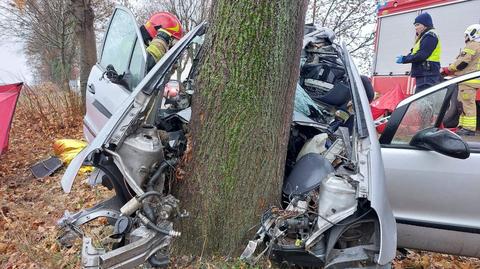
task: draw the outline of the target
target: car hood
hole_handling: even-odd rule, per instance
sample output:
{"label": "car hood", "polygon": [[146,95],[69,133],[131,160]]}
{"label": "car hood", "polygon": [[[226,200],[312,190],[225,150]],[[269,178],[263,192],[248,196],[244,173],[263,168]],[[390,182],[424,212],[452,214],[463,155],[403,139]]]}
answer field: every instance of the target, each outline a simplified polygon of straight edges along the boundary
{"label": "car hood", "polygon": [[[386,195],[385,178],[380,150],[368,101],[361,79],[346,48],[344,43],[341,49],[345,62],[352,92],[354,109],[356,114],[355,127],[352,135],[356,161],[360,169],[360,177],[359,182],[363,181],[366,190],[365,193],[368,197],[380,220],[381,232],[381,250],[378,260],[383,264],[393,259],[395,255],[396,241],[396,230],[395,221]],[[88,146],[74,158],[61,179],[61,186],[66,193],[70,192],[75,178],[80,168],[93,153],[112,144],[117,144],[146,109],[162,84],[166,73],[183,49],[199,34],[205,30],[205,24],[201,24],[190,32],[171,49],[167,53],[156,65],[135,89],[132,93],[119,107],[89,146]],[[326,128],[296,110],[293,115],[293,122],[299,124],[322,128]],[[190,121],[191,109],[177,112],[177,116],[186,121]]]}
{"label": "car hood", "polygon": [[97,135],[93,141],[75,157],[67,168],[61,180],[61,185],[64,192],[69,193],[72,188],[74,180],[80,168],[92,153],[106,146],[111,140],[119,139],[119,132],[126,132],[129,126],[134,120],[139,113],[143,111],[150,100],[155,94],[167,71],[174,62],[179,54],[194,38],[205,30],[206,23],[202,23],[192,30],[184,37],[171,49],[167,52],[128,97],[120,106]]}

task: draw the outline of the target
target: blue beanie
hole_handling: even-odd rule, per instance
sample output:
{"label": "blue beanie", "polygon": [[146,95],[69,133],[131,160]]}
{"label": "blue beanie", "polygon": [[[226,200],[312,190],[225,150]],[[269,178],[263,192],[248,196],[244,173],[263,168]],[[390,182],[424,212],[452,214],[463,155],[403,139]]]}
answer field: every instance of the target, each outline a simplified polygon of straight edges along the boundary
{"label": "blue beanie", "polygon": [[431,16],[429,14],[425,12],[426,13],[422,13],[415,18],[414,24],[419,23],[427,27],[433,28],[433,22]]}

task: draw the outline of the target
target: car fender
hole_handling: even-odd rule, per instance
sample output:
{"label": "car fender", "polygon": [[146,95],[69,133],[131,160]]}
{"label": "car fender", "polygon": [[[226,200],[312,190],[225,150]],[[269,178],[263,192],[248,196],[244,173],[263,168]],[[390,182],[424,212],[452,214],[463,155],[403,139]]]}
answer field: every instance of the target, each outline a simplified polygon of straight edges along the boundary
{"label": "car fender", "polygon": [[129,120],[125,120],[125,125],[129,124],[134,117],[143,109],[158,88],[159,83],[161,82],[167,71],[184,48],[198,35],[203,33],[206,28],[206,23],[202,23],[192,30],[186,35],[171,49],[167,52],[127,98],[121,104],[90,144],[75,157],[67,168],[61,180],[62,189],[67,193],[71,191],[76,175],[86,159],[88,159],[93,152],[97,150],[101,150],[107,143],[113,135],[118,136],[120,131],[125,133],[128,128],[121,128],[120,126],[128,116]]}

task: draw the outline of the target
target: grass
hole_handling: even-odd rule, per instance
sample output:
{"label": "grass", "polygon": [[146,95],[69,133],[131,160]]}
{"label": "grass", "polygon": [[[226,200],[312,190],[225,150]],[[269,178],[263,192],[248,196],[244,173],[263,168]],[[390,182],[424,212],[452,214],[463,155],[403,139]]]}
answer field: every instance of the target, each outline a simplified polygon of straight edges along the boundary
{"label": "grass", "polygon": [[75,191],[70,195],[64,194],[59,184],[62,171],[58,172],[51,177],[40,180],[34,179],[28,168],[38,161],[47,158],[53,154],[52,144],[56,139],[63,138],[82,139],[81,127],[83,115],[83,106],[80,98],[76,93],[63,91],[51,84],[46,84],[36,87],[24,86],[15,113],[10,136],[9,150],[0,156],[0,268],[79,268],[80,244],[68,250],[60,248],[56,241],[59,232],[56,227],[56,220],[62,216],[65,210],[74,211],[80,209],[80,201],[84,201],[88,205],[92,205],[96,201],[96,196],[92,189],[84,184],[77,184]]}
{"label": "grass", "polygon": [[52,84],[47,83],[37,87],[31,87],[27,85],[23,87],[19,102],[19,107],[20,113],[26,113],[26,114],[34,117],[29,120],[35,120],[34,124],[40,124],[47,128],[43,131],[56,131],[74,128],[78,127],[84,114],[84,107],[80,97],[76,92],[60,90]]}

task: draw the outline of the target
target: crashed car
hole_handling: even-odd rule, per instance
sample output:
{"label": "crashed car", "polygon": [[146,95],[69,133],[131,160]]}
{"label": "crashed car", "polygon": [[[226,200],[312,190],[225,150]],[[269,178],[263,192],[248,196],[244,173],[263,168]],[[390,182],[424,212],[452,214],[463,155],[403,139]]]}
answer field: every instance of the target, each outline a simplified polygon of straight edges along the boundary
{"label": "crashed car", "polygon": [[[371,135],[371,126],[367,124],[368,102],[362,81],[354,66],[346,48],[333,43],[334,33],[326,28],[306,27],[301,60],[300,77],[296,90],[294,114],[290,133],[282,192],[282,206],[269,208],[261,218],[261,227],[242,253],[241,258],[250,263],[255,263],[263,254],[283,265],[290,266],[323,267],[327,268],[388,267],[395,254],[396,241],[395,224],[385,192],[379,147],[375,135]],[[380,165],[371,166],[372,162]]]}
{"label": "crashed car", "polygon": [[[450,213],[439,205],[439,199],[424,188],[431,183],[437,189],[450,188],[438,193],[460,193],[454,188],[436,185],[437,178],[427,173],[458,165],[473,165],[468,162],[478,160],[463,140],[449,131],[440,129],[441,120],[448,105],[452,87],[464,80],[471,79],[470,75],[441,84],[403,101],[392,116],[379,144],[361,79],[345,46],[335,44],[331,33],[324,29],[314,29],[305,36],[301,62],[301,73],[297,88],[282,191],[282,207],[268,209],[260,220],[261,228],[241,256],[252,263],[263,253],[282,264],[334,268],[378,266],[388,267],[395,254],[397,243],[397,229],[388,194],[399,224],[399,246],[476,256],[479,250],[469,250],[451,245],[443,247],[431,244],[429,234],[452,229],[446,222]],[[121,7],[114,10],[98,62],[92,69],[87,86],[87,112],[84,119],[84,133],[90,144],[71,162],[61,181],[63,191],[70,192],[77,172],[82,165],[91,165],[97,168],[90,178],[91,184],[101,184],[115,191],[115,196],[88,209],[75,213],[66,213],[59,223],[65,233],[59,240],[66,242],[77,234],[83,237],[82,266],[86,268],[130,268],[147,262],[154,266],[168,266],[168,250],[172,240],[182,234],[173,227],[173,219],[189,215],[180,208],[180,201],[170,194],[170,186],[177,175],[175,166],[185,152],[187,143],[187,126],[191,116],[190,102],[195,90],[195,77],[198,72],[197,57],[207,25],[202,24],[192,30],[173,47],[147,74],[145,66],[146,54],[138,28],[130,11]],[[449,220],[461,227],[453,235],[466,238],[480,226],[473,207],[459,208],[461,201],[448,196],[457,218]],[[100,217],[108,218],[108,225],[115,227],[109,237],[114,243],[108,247],[97,247],[82,231],[82,226]],[[466,173],[465,186],[456,186],[459,190],[474,189],[473,173]],[[168,99],[164,97],[165,88],[180,86],[178,97]],[[436,240],[453,241],[454,237],[439,234]],[[392,163],[385,164],[387,177],[386,183],[382,155]],[[434,161],[444,161],[444,167],[433,167]],[[120,44],[131,49],[111,49]],[[424,192],[422,198],[417,194],[420,189]],[[464,223],[461,218],[471,213]],[[422,156],[429,161],[418,161]],[[189,61],[187,55],[195,55]],[[420,200],[426,204],[416,204]]]}

